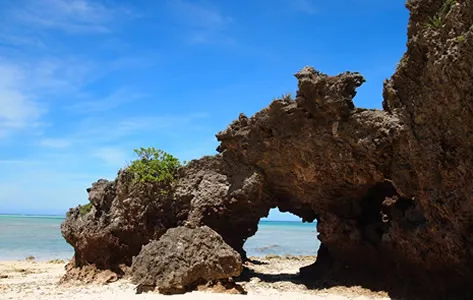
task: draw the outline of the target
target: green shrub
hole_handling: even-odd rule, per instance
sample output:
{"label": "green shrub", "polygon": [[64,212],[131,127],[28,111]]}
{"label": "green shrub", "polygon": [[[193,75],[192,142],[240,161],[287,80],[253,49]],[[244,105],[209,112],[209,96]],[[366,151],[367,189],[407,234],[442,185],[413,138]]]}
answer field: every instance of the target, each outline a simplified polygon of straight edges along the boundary
{"label": "green shrub", "polygon": [[90,213],[91,207],[92,209],[92,205],[91,203],[87,203],[89,204],[81,205],[79,207],[79,212],[81,216],[87,214],[89,211]]}
{"label": "green shrub", "polygon": [[140,149],[135,149],[134,152],[138,155],[138,159],[134,160],[129,166],[127,170],[133,174],[135,181],[146,182],[157,182],[161,184],[168,184],[175,180],[177,176],[178,170],[182,165],[178,159],[167,153],[154,147],[146,148],[141,147]]}

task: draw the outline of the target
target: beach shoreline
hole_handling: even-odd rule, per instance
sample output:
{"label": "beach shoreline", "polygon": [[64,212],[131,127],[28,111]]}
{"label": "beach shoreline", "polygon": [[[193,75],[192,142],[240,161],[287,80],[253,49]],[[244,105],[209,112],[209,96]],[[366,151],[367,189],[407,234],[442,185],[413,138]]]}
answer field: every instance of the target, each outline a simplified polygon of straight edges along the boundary
{"label": "beach shoreline", "polygon": [[[334,287],[327,289],[311,289],[295,280],[299,268],[311,264],[315,261],[315,256],[285,256],[269,255],[265,257],[251,257],[245,265],[246,271],[234,281],[244,289],[246,295],[229,294],[227,291],[204,290],[173,296],[169,299],[219,299],[238,298],[251,300],[270,299],[341,299],[390,299],[385,292],[375,292],[359,287]],[[65,273],[66,262],[61,260],[40,261],[30,260],[20,260],[16,261],[0,261],[0,293],[3,299],[51,299],[55,300],[66,299],[111,299],[115,300],[124,299],[167,299],[171,296],[166,296],[153,292],[137,294],[135,286],[126,278],[108,284],[69,282],[59,284],[60,280]]]}

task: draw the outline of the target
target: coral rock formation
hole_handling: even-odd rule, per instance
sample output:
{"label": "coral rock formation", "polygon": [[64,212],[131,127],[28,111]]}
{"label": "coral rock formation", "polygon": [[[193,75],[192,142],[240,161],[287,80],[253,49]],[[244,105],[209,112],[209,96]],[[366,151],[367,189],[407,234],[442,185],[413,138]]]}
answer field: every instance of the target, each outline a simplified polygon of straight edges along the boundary
{"label": "coral rock formation", "polygon": [[473,276],[473,164],[473,0],[408,0],[407,7],[412,11],[409,23],[407,49],[394,75],[384,83],[383,111],[355,108],[353,101],[357,88],[365,81],[360,74],[347,72],[336,76],[328,76],[310,67],[304,68],[296,74],[299,89],[295,100],[285,99],[277,100],[250,118],[242,115],[216,137],[221,142],[218,155],[194,161],[184,168],[171,194],[172,202],[161,198],[152,192],[158,187],[123,184],[120,175],[115,183],[97,182],[88,194],[94,207],[86,216],[80,216],[77,209],[72,210],[63,227],[63,234],[75,249],[77,265],[92,263],[108,268],[119,263],[129,264],[141,246],[163,234],[166,229],[181,225],[198,226],[207,225],[220,234],[227,243],[244,255],[242,247],[246,239],[256,233],[258,220],[274,207],[298,215],[305,221],[318,220],[319,238],[322,244],[315,264],[300,271],[310,278],[319,278],[348,272],[358,284],[368,284],[373,280],[389,277],[399,284],[411,283],[442,294],[466,296],[472,289],[469,281]]}
{"label": "coral rock formation", "polygon": [[207,226],[194,228],[180,227],[170,229],[157,241],[152,241],[143,248],[137,257],[133,260],[132,269],[133,282],[137,284],[139,290],[156,287],[161,293],[172,294],[184,292],[202,283],[224,279],[240,275],[242,268],[242,261],[240,255],[223,241],[222,237]]}
{"label": "coral rock formation", "polygon": [[88,213],[82,214],[79,208],[71,209],[66,220],[61,227],[62,233],[67,242],[75,247],[75,265],[79,267],[84,265],[93,264],[100,269],[110,269],[120,271],[119,264],[131,265],[132,257],[138,254],[142,246],[153,239],[157,239],[169,228],[176,227],[183,224],[186,216],[180,213],[185,212],[187,203],[173,201],[172,193],[162,193],[162,190],[167,190],[172,187],[164,187],[151,183],[133,182],[128,173],[122,170],[115,181],[99,180],[88,189],[89,198],[92,208]]}

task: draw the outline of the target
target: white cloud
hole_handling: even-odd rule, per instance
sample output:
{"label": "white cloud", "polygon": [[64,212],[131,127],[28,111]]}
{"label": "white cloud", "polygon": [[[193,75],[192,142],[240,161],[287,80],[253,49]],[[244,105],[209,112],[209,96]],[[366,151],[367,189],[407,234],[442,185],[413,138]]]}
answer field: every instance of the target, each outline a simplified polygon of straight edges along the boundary
{"label": "white cloud", "polygon": [[68,148],[72,143],[70,140],[58,138],[45,138],[40,141],[39,144],[41,146],[49,148],[61,149]]}
{"label": "white cloud", "polygon": [[107,70],[96,62],[84,57],[68,55],[53,57],[49,56],[35,60],[27,60],[28,64],[24,67],[29,69],[30,77],[36,79],[30,83],[34,88],[43,92],[56,93],[69,93],[81,90],[86,85],[96,80],[104,75]]}
{"label": "white cloud", "polygon": [[[75,101],[84,91],[84,87],[88,84],[95,81],[111,71],[142,62],[121,57],[99,64],[87,58],[67,53],[58,40],[54,42],[55,47],[62,50],[51,52],[42,39],[45,35],[41,33],[41,29],[58,29],[70,32],[90,33],[108,31],[116,21],[122,21],[122,16],[134,16],[131,11],[117,5],[107,7],[102,1],[82,0],[19,0],[0,12],[0,17],[9,21],[4,24],[0,33],[0,42],[8,47],[0,47],[0,82],[0,138],[9,137],[13,132],[23,131],[31,133],[33,128],[41,128],[45,125],[43,118],[53,102],[59,100],[65,102]],[[104,99],[105,103],[101,104],[84,103],[84,110],[97,109],[103,105],[102,111],[115,104],[113,99]],[[140,95],[122,95],[129,96],[134,100]],[[121,95],[110,95],[116,98]]]}
{"label": "white cloud", "polygon": [[62,137],[62,139],[68,140],[75,145],[81,145],[84,147],[92,147],[94,148],[111,143],[118,144],[128,143],[129,144],[133,142],[130,138],[137,135],[150,134],[159,134],[161,136],[174,137],[178,136],[180,132],[192,130],[194,128],[198,128],[199,121],[208,117],[208,115],[203,113],[175,115],[132,116],[124,118],[118,117],[105,119],[100,115],[84,118],[73,127],[69,135]]}
{"label": "white cloud", "polygon": [[315,6],[314,0],[291,0],[291,2],[295,9],[302,12],[309,14],[313,14],[317,13],[317,10]]}
{"label": "white cloud", "polygon": [[1,33],[0,34],[0,46],[1,44],[12,47],[23,47],[36,48],[43,49],[43,50],[47,49],[46,45],[44,43],[39,37],[35,36],[28,37],[17,34],[3,32]]}
{"label": "white cloud", "polygon": [[119,17],[132,15],[130,11],[121,7],[110,7],[105,5],[99,1],[75,0],[49,0],[35,1],[31,0],[26,2],[24,7],[17,9],[10,13],[15,19],[25,24],[46,29],[56,29],[75,34],[89,33],[107,33],[111,32],[109,25]]}
{"label": "white cloud", "polygon": [[21,165],[28,166],[42,164],[45,162],[32,160],[28,160],[22,159],[24,160],[0,160],[0,165],[17,165],[15,166]]}
{"label": "white cloud", "polygon": [[174,11],[178,20],[184,23],[189,29],[188,41],[193,44],[212,43],[234,44],[235,40],[228,34],[228,28],[233,21],[231,17],[221,12],[217,7],[197,3],[195,1],[173,0],[175,1],[170,1],[171,7]]}
{"label": "white cloud", "polygon": [[129,156],[128,153],[130,151],[125,151],[119,148],[113,147],[104,147],[96,150],[93,154],[93,156],[94,156],[101,159],[102,160],[107,164],[114,167],[119,168],[124,166],[127,158]]}
{"label": "white cloud", "polygon": [[202,5],[195,2],[179,0],[172,1],[172,3],[182,16],[184,21],[188,23],[192,26],[196,28],[200,28],[209,29],[217,27],[224,27],[228,25],[232,20],[230,17],[226,16],[222,13],[215,7],[207,6]]}
{"label": "white cloud", "polygon": [[29,93],[22,89],[23,86],[27,85],[26,77],[23,71],[15,66],[10,64],[0,62],[0,137],[5,137],[10,135],[13,131],[26,129],[38,126],[39,125],[38,121],[40,117],[45,111],[33,98]]}
{"label": "white cloud", "polygon": [[[83,92],[84,86],[99,79],[110,71],[106,64],[100,68],[96,63],[77,57],[49,57],[36,59],[18,56],[19,57],[10,58],[8,62],[0,59],[0,138],[5,138],[18,131],[28,131],[32,134],[32,129],[39,129],[45,126],[44,117],[53,102],[70,103],[77,100]],[[93,111],[102,112],[130,102],[137,101],[145,97],[142,93],[132,92],[128,89],[122,88],[100,100],[79,102],[68,106],[78,112],[88,113]],[[89,95],[89,99],[95,96]]]}
{"label": "white cloud", "polygon": [[122,88],[101,99],[97,99],[78,102],[65,107],[68,110],[74,111],[76,113],[87,114],[108,111],[129,103],[138,101],[146,97],[146,95],[141,93],[133,92],[126,88]]}
{"label": "white cloud", "polygon": [[8,137],[15,132],[22,131],[33,133],[32,129],[39,129],[45,126],[44,118],[52,102],[57,100],[70,101],[84,85],[96,79],[101,74],[96,74],[94,64],[77,58],[40,58],[24,57],[20,56],[10,57],[8,61],[0,60],[0,114],[0,138]]}

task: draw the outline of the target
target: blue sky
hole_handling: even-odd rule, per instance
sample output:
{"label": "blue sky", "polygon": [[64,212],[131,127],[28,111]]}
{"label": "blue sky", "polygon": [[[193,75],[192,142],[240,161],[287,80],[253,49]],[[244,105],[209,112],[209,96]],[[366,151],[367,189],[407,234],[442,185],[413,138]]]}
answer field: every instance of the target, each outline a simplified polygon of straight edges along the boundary
{"label": "blue sky", "polygon": [[[288,92],[295,93],[297,83],[293,74],[307,64],[332,75],[349,70],[361,72],[368,80],[360,89],[355,101],[358,106],[381,108],[382,80],[391,75],[405,48],[408,13],[402,0],[381,1],[377,0],[251,0],[229,1],[203,0],[41,0],[0,1],[0,199],[0,212],[13,213],[63,214],[68,208],[87,201],[86,187],[99,178],[113,179],[118,169],[134,158],[132,149],[142,146],[156,146],[186,161],[216,152],[217,142],[214,136],[242,112],[251,115],[268,105],[273,98]],[[275,211],[271,213],[273,219],[288,218]]]}

